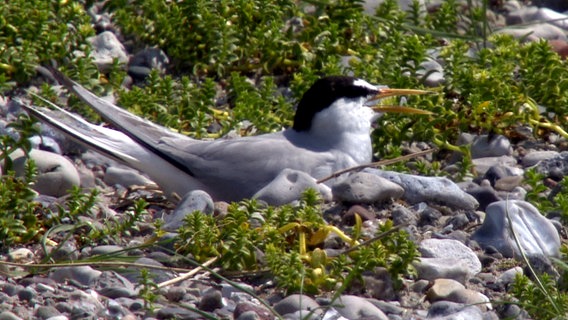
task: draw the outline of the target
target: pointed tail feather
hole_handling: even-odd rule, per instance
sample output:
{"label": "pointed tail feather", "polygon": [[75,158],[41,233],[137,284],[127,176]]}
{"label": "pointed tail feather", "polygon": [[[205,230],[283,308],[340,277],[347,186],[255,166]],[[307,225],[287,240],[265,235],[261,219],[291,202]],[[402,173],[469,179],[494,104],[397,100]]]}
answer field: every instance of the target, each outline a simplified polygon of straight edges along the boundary
{"label": "pointed tail feather", "polygon": [[[22,104],[22,106],[30,115],[51,126],[57,129],[77,142],[125,164],[133,165],[137,162],[136,153],[146,152],[132,139],[121,132],[100,126],[94,125],[54,104],[48,100],[34,93],[30,92],[29,93],[52,107],[54,110]],[[130,154],[124,152],[121,150],[128,150]]]}
{"label": "pointed tail feather", "polygon": [[131,113],[97,96],[79,84],[67,77],[56,69],[49,68],[53,75],[60,83],[79,97],[84,102],[92,108],[106,121],[111,124],[120,131],[142,146],[171,164],[188,175],[193,175],[191,171],[181,158],[176,157],[169,147],[159,143],[164,138],[177,138],[185,139],[189,144],[192,140],[189,137],[182,135],[162,126],[158,125]]}

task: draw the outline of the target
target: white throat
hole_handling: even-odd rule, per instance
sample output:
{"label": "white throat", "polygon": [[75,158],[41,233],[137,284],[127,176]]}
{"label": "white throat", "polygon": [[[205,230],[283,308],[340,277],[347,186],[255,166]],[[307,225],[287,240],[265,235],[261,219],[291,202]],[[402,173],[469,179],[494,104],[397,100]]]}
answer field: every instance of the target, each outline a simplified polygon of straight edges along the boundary
{"label": "white throat", "polygon": [[364,106],[366,98],[360,97],[358,98],[341,98],[325,109],[319,112],[314,116],[309,133],[320,142],[340,151],[350,155],[356,162],[361,164],[371,162],[372,150],[370,134],[371,129],[371,125],[377,114],[370,108]]}

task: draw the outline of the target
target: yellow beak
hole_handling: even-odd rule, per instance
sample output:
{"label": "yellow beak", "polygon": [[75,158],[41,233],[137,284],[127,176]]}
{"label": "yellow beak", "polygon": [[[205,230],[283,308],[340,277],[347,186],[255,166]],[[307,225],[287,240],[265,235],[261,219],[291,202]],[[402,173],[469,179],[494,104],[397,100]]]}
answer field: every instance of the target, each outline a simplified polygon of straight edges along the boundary
{"label": "yellow beak", "polygon": [[[412,95],[429,94],[433,92],[429,91],[412,89],[403,89],[385,88],[380,90],[380,92],[371,99],[371,101],[376,100],[383,99],[389,97],[405,95]],[[429,111],[408,107],[401,106],[383,105],[379,105],[372,107],[373,111],[384,113],[386,112],[395,113],[420,114],[425,115],[432,115],[433,113]]]}

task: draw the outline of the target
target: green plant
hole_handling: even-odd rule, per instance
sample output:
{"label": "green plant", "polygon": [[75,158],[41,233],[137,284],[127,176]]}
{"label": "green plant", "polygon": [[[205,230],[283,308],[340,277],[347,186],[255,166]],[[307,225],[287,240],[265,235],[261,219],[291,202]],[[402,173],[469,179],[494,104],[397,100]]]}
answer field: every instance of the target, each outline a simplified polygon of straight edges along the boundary
{"label": "green plant", "polygon": [[[315,292],[334,289],[339,283],[345,283],[346,277],[358,277],[363,271],[376,266],[386,267],[395,279],[408,273],[410,264],[417,256],[416,248],[403,232],[393,230],[392,223],[386,222],[379,231],[382,236],[368,244],[359,246],[361,231],[361,222],[357,223],[350,236],[342,230],[326,224],[322,219],[317,194],[314,190],[306,192],[298,206],[291,206],[260,208],[254,200],[231,204],[227,215],[219,220],[198,212],[193,212],[185,218],[184,224],[179,230],[179,238],[175,244],[179,254],[192,254],[197,261],[205,261],[213,257],[219,257],[218,263],[226,270],[254,270],[268,268],[277,281],[278,285],[290,292]],[[320,247],[326,237],[332,233],[338,235],[349,247],[358,246],[340,258],[328,258]],[[264,259],[260,260],[258,253],[263,253]]]}
{"label": "green plant", "polygon": [[151,272],[146,269],[140,269],[140,280],[138,286],[140,287],[138,296],[143,299],[144,303],[144,309],[150,311],[151,314],[155,308],[154,304],[157,300],[158,296],[157,290],[158,288],[157,284],[152,280],[152,276]]}
{"label": "green plant", "polygon": [[41,232],[41,221],[37,220],[36,211],[39,209],[38,204],[32,201],[37,194],[32,188],[36,169],[32,161],[28,161],[26,165],[26,172],[24,177],[17,177],[13,171],[9,171],[0,177],[0,236],[1,250],[5,250],[13,244],[26,243],[38,236]]}
{"label": "green plant", "polygon": [[4,91],[18,83],[26,83],[35,72],[36,66],[48,63],[52,59],[58,61],[68,60],[77,61],[74,55],[75,50],[87,51],[86,38],[94,34],[90,21],[83,7],[79,2],[73,1],[13,0],[0,5],[0,58],[0,90]]}
{"label": "green plant", "polygon": [[539,277],[543,287],[539,286],[531,281],[525,276],[518,275],[514,281],[510,292],[520,306],[529,313],[530,317],[536,320],[542,320],[563,319],[568,313],[568,294],[558,289],[556,281],[547,274],[542,274]]}
{"label": "green plant", "polygon": [[2,161],[2,167],[4,171],[9,171],[13,169],[12,160],[10,156],[13,152],[19,149],[23,151],[27,155],[31,150],[32,146],[29,138],[38,133],[40,129],[35,125],[36,121],[24,114],[20,114],[17,120],[9,123],[5,126],[9,130],[13,130],[12,134],[2,134],[0,137],[0,161]]}

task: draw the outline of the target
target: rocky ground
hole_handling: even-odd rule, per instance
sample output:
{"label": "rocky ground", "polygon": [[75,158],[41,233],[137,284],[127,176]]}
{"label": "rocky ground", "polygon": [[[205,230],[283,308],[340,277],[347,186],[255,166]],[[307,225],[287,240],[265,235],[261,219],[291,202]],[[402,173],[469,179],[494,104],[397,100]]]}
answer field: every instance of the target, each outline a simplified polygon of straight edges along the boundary
{"label": "rocky ground", "polygon": [[[548,257],[559,255],[560,244],[567,238],[558,213],[546,217],[525,199],[528,191],[525,172],[532,168],[548,177],[551,186],[568,172],[568,156],[565,139],[552,136],[549,141],[539,141],[520,133],[514,142],[501,135],[479,136],[464,134],[457,140],[471,144],[473,163],[477,178],[457,183],[445,178],[423,177],[367,168],[332,188],[334,201],[327,203],[321,213],[327,221],[341,227],[352,226],[355,211],[364,219],[363,230],[370,232],[387,219],[406,230],[419,248],[421,256],[414,264],[416,275],[405,279],[401,290],[394,290],[393,281],[384,268],[374,268],[363,275],[363,282],[354,284],[336,301],[328,294],[314,295],[284,294],[269,276],[231,278],[243,287],[254,292],[285,319],[499,319],[528,319],[529,315],[515,304],[504,303],[516,275],[529,273],[520,260],[519,244],[537,272],[560,276]],[[94,256],[118,254],[134,263],[156,266],[145,279],[136,266],[109,266],[98,263],[52,268],[47,273],[38,268],[31,271],[17,265],[2,265],[0,275],[0,319],[199,319],[207,317],[229,319],[272,319],[276,317],[258,299],[203,271],[171,284],[167,282],[178,277],[182,272],[172,268],[188,266],[169,251],[141,246],[157,234],[153,219],[164,218],[168,238],[174,236],[184,214],[196,210],[223,215],[228,205],[214,202],[206,194],[198,192],[188,196],[177,206],[167,201],[144,175],[90,151],[78,153],[74,145],[44,126],[42,139],[35,137],[33,142],[44,150],[35,149],[31,154],[40,172],[35,188],[39,195],[36,199],[44,206],[56,209],[71,186],[101,189],[97,213],[85,213],[81,219],[87,223],[101,225],[110,220],[124,220],[124,209],[133,198],[142,197],[150,202],[147,216],[130,232],[110,243],[98,243],[82,248],[74,238],[66,238],[64,229],[49,240],[61,244],[51,257],[57,261],[81,261]],[[535,20],[555,20],[551,23],[534,24],[500,30],[519,36],[531,31],[531,37],[549,39],[561,55],[565,53],[568,27],[560,4],[551,2],[542,8],[522,5],[515,1],[507,1],[507,12],[495,13],[494,23],[511,26]],[[4,262],[25,263],[40,263],[45,256],[41,243],[33,246],[13,248],[1,258]],[[99,47],[101,62],[111,56],[127,60],[129,56],[111,33],[105,33],[92,44]],[[5,98],[0,105],[3,127],[15,119],[21,109],[15,100]],[[434,71],[429,79],[432,86],[443,82],[443,67],[432,60],[428,63]],[[409,153],[429,149],[428,142],[404,146]],[[459,171],[457,157],[444,163],[443,170],[450,172]],[[147,288],[148,278],[158,287],[153,287],[154,301],[149,305]],[[145,73],[146,64],[131,65],[133,72]],[[22,155],[13,156],[15,165],[23,163]],[[104,17],[93,14],[97,23],[104,23]],[[334,248],[330,241],[323,246],[331,252]],[[431,155],[425,155],[421,161],[433,160]],[[3,129],[5,134],[13,134],[9,129]]]}

